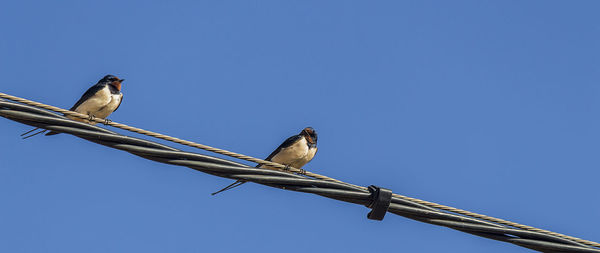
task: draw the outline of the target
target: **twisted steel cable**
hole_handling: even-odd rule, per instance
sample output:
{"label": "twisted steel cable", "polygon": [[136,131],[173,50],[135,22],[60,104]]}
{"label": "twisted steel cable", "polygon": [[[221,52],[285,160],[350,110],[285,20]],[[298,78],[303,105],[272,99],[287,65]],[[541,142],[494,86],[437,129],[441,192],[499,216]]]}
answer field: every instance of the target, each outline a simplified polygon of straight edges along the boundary
{"label": "twisted steel cable", "polygon": [[[0,93],[0,97],[32,105],[36,107],[0,100],[0,116],[29,125],[59,132],[68,133],[96,143],[125,151],[154,161],[187,167],[207,173],[233,179],[240,179],[278,188],[315,194],[330,198],[363,205],[369,205],[371,194],[366,188],[350,184],[323,176],[312,178],[271,169],[259,169],[224,159],[182,151],[168,146],[145,140],[126,136],[95,126],[70,120],[58,115],[38,108],[53,108],[67,115],[72,115],[77,113]],[[432,224],[444,226],[483,237],[508,242],[525,247],[546,252],[600,252],[596,247],[600,244],[585,240],[523,225],[533,229],[522,228],[516,229],[481,220],[494,221],[499,219],[466,211],[394,194],[388,211],[409,218]],[[97,118],[95,122],[104,122],[122,129],[139,129]],[[163,135],[140,129],[137,133],[147,132],[152,133],[147,135],[167,140]],[[480,219],[475,219],[440,211],[461,210],[457,213]],[[89,117],[80,114],[75,116],[83,118]],[[253,158],[255,162],[262,163],[260,159]],[[189,145],[181,142],[188,142],[181,140],[180,144]],[[220,154],[225,154],[221,149]]]}

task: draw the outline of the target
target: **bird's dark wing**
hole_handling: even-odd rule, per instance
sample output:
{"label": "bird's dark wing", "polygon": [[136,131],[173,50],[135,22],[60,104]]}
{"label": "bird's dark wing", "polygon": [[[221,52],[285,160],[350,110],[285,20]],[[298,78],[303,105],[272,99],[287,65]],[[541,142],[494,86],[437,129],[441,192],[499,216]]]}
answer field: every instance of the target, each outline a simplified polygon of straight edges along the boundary
{"label": "bird's dark wing", "polygon": [[124,95],[121,95],[120,101],[118,105],[113,112],[117,111],[121,104],[123,100]]}
{"label": "bird's dark wing", "polygon": [[[277,154],[284,148],[286,148],[290,146],[301,138],[304,138],[300,135],[295,135],[293,136],[292,136],[287,139],[276,149],[264,160],[268,161],[272,161],[270,160]],[[256,166],[257,168],[258,166],[259,168],[260,164]]]}
{"label": "bird's dark wing", "polygon": [[94,95],[103,88],[105,87],[101,85],[95,85],[91,87],[90,87],[75,104],[70,110],[73,111],[84,102]]}

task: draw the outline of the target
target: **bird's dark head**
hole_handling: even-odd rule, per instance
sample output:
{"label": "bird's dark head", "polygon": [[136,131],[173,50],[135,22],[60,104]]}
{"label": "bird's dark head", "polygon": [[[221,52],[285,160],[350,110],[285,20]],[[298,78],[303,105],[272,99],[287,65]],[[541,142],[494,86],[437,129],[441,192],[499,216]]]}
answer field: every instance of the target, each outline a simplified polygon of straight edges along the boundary
{"label": "bird's dark head", "polygon": [[317,134],[315,130],[311,127],[305,127],[300,134],[301,135],[305,137],[309,144],[313,145],[313,146],[317,144]]}
{"label": "bird's dark head", "polygon": [[120,91],[121,89],[121,83],[126,79],[120,79],[113,75],[106,75],[98,82],[101,83],[106,83],[111,85]]}

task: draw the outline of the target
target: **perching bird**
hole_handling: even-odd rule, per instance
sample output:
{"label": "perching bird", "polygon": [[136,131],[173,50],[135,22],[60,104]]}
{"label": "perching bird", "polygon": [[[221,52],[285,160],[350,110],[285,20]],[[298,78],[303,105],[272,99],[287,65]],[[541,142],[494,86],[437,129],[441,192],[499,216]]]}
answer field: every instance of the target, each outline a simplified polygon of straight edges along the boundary
{"label": "perching bird", "polygon": [[[89,115],[90,119],[83,119],[67,115],[66,117],[74,120],[91,124],[96,124],[96,122],[90,121],[94,118],[102,118],[106,119],[110,114],[118,109],[122,101],[123,95],[121,92],[121,84],[125,79],[120,79],[112,75],[106,75],[93,86],[89,88],[70,110],[84,114]],[[23,138],[24,139],[34,136],[48,130],[43,130],[39,132]],[[59,133],[50,131],[45,135],[54,135]],[[38,129],[37,128],[20,135],[22,136]]]}
{"label": "perching bird", "polygon": [[[300,134],[292,136],[287,139],[274,151],[264,160],[270,161],[291,167],[299,169],[312,160],[317,152],[317,133],[312,127],[308,127],[301,130]],[[243,184],[247,181],[237,180],[237,181],[222,189],[211,194],[214,195],[223,191],[231,189]],[[255,167],[259,168],[270,167],[267,165],[258,165]]]}

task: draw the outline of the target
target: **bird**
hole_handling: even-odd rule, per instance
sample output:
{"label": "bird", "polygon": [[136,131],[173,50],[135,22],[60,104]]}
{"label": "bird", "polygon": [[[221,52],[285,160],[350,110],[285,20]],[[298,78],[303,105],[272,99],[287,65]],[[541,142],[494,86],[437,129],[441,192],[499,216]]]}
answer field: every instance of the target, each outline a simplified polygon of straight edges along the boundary
{"label": "bird", "polygon": [[[87,119],[83,119],[76,117],[67,115],[66,117],[73,120],[90,124],[95,125],[94,118],[104,118],[104,119],[119,108],[123,99],[123,93],[121,93],[121,86],[124,79],[120,79],[113,75],[106,75],[86,91],[70,110],[91,116]],[[26,139],[49,130],[44,130],[22,138]],[[58,132],[49,131],[46,136],[58,134]],[[36,128],[21,135],[23,136],[40,128]]]}
{"label": "bird", "polygon": [[[281,164],[290,167],[300,169],[314,158],[317,151],[317,132],[311,127],[306,127],[298,134],[288,138],[264,160]],[[237,181],[218,191],[211,194],[212,195],[234,188],[247,182],[242,180],[237,180]],[[256,168],[266,168],[271,166],[260,164]]]}

